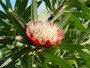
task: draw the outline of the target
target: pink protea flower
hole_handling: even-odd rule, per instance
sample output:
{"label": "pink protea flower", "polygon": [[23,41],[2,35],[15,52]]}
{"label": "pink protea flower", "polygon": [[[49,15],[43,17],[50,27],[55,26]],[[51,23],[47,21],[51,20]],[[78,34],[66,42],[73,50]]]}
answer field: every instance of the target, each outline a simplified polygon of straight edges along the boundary
{"label": "pink protea flower", "polygon": [[29,38],[29,40],[33,42],[37,45],[41,45],[46,47],[50,47],[51,46],[56,45],[56,44],[61,42],[63,34],[62,30],[61,30],[56,26],[57,25],[52,22],[45,22],[37,21],[33,21],[31,22],[27,25],[26,32],[26,33]]}

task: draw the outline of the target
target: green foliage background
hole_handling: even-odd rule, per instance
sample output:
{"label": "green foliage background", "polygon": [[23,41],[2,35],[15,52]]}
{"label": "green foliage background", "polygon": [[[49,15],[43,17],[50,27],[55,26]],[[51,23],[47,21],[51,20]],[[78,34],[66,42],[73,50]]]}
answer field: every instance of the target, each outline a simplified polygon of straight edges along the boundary
{"label": "green foliage background", "polygon": [[[39,68],[90,68],[90,7],[90,0],[41,0],[35,1],[37,0],[32,0],[32,4],[27,7],[28,1],[29,0],[16,0],[15,4],[14,9],[12,9],[12,5],[10,1],[11,0],[6,0],[4,4],[2,0],[0,0],[0,4],[4,10],[5,11],[0,10],[0,68]],[[62,43],[56,45],[56,46],[48,48],[33,46],[36,45],[29,41],[25,32],[25,28],[27,23],[32,20],[34,19],[38,19],[44,21],[43,15],[45,15],[49,14],[48,20],[52,21],[59,25],[60,27],[64,32]],[[46,9],[47,13],[43,10],[40,15],[37,14],[37,10],[40,5],[43,2],[45,2]]]}

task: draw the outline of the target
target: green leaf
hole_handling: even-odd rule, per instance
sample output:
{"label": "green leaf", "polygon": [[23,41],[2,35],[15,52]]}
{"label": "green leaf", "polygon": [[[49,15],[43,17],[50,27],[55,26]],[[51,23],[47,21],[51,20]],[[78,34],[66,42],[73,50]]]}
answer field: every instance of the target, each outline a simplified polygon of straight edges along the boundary
{"label": "green leaf", "polygon": [[24,12],[23,15],[22,19],[23,18],[26,23],[28,23],[29,19],[31,15],[31,6],[30,4]]}
{"label": "green leaf", "polygon": [[22,33],[22,36],[25,32],[25,29],[26,25],[22,18],[20,18],[17,14],[9,12],[9,15],[12,22],[15,26],[16,27],[17,27],[20,32],[21,35]]}
{"label": "green leaf", "polygon": [[[8,44],[11,45],[12,45],[15,39],[16,38],[5,37],[4,39],[0,39],[0,43],[4,45]],[[8,42],[8,40],[9,40],[9,41]]]}
{"label": "green leaf", "polygon": [[81,6],[79,1],[78,3],[78,0],[71,0],[67,2],[67,6],[68,5],[71,7],[75,7],[80,10],[81,10]]}
{"label": "green leaf", "polygon": [[60,1],[56,10],[56,12],[57,12],[62,9],[64,5],[67,1],[68,0],[61,0],[61,4],[60,5]]}
{"label": "green leaf", "polygon": [[48,48],[43,52],[46,52],[52,54],[56,54],[59,49],[59,47],[55,46]]}
{"label": "green leaf", "polygon": [[31,19],[33,20],[37,20],[38,16],[37,11],[37,5],[36,0],[32,0],[31,9]]}
{"label": "green leaf", "polygon": [[4,12],[0,10],[0,17],[1,19],[5,19],[9,16],[7,16],[5,12],[4,14]]}
{"label": "green leaf", "polygon": [[3,0],[0,0],[0,3],[3,8],[6,13],[8,9],[8,7],[1,1]]}
{"label": "green leaf", "polygon": [[6,0],[6,6],[11,9],[12,9],[12,6],[10,0]]}
{"label": "green leaf", "polygon": [[33,56],[27,54],[21,58],[21,63],[23,68],[32,68],[33,62]]}
{"label": "green leaf", "polygon": [[8,36],[6,35],[8,33],[10,32],[12,35],[13,34],[15,33],[11,33],[12,32],[15,30],[11,30],[13,31],[10,30],[12,29],[10,25],[4,25],[6,26],[2,26],[0,29],[1,33],[2,31],[1,35],[3,32],[6,33],[6,34],[4,35]]}
{"label": "green leaf", "polygon": [[47,62],[43,55],[41,54],[39,54],[39,58],[40,58],[42,65],[41,63],[41,68],[48,68]]}
{"label": "green leaf", "polygon": [[50,0],[43,0],[45,3],[47,7],[48,5],[48,7],[52,12],[52,8],[51,5]]}
{"label": "green leaf", "polygon": [[[23,12],[24,12],[27,6],[28,2],[28,0],[22,0],[21,4],[20,5],[18,13],[20,17],[21,16],[22,17],[23,16]],[[21,9],[21,7],[22,7],[22,8]]]}
{"label": "green leaf", "polygon": [[13,59],[9,58],[4,62],[5,63],[0,66],[1,68],[7,65],[8,63],[12,61],[12,60]]}
{"label": "green leaf", "polygon": [[62,12],[61,12],[57,14],[51,21],[54,21],[62,15]]}
{"label": "green leaf", "polygon": [[85,12],[90,13],[90,10],[85,4],[81,3],[80,4],[83,12]]}
{"label": "green leaf", "polygon": [[84,3],[88,0],[79,0],[79,2]]}
{"label": "green leaf", "polygon": [[83,24],[85,28],[88,28],[89,26],[88,27],[90,20],[89,20],[87,21]]}
{"label": "green leaf", "polygon": [[81,50],[79,53],[82,58],[83,59],[85,63],[87,68],[90,68],[90,55],[85,52]]}
{"label": "green leaf", "polygon": [[90,39],[88,39],[88,40],[82,43],[83,44],[81,45],[90,44]]}
{"label": "green leaf", "polygon": [[57,2],[56,0],[51,0],[52,6],[52,8],[55,12],[55,6]]}
{"label": "green leaf", "polygon": [[88,33],[84,33],[84,35],[83,33],[77,41],[78,44],[82,44],[84,40],[85,40],[88,35]]}
{"label": "green leaf", "polygon": [[10,26],[2,20],[0,18],[0,26]]}
{"label": "green leaf", "polygon": [[62,23],[60,25],[61,28],[64,29],[66,24],[68,21],[71,15],[72,14],[68,14],[68,15],[64,17]]}
{"label": "green leaf", "polygon": [[82,12],[72,12],[73,15],[79,18],[86,19],[86,20],[90,20],[90,13]]}
{"label": "green leaf", "polygon": [[[27,24],[29,20],[30,22],[31,10],[31,5],[29,5],[26,9],[23,14],[23,17],[22,17]],[[38,6],[39,8],[39,6],[42,2],[43,1],[39,1],[38,3],[37,1]]]}
{"label": "green leaf", "polygon": [[45,22],[46,20],[46,11],[47,10],[43,9],[40,14],[38,18],[39,21]]}
{"label": "green leaf", "polygon": [[15,7],[14,12],[18,14],[18,13],[20,9],[19,9],[21,4],[21,0],[16,0],[15,6],[14,9]]}
{"label": "green leaf", "polygon": [[0,67],[3,67],[7,65],[7,66],[11,66],[15,61],[23,55],[27,54],[27,51],[28,53],[31,49],[29,47],[25,47],[27,48],[24,48],[19,51],[9,58],[3,63]]}
{"label": "green leaf", "polygon": [[52,2],[51,0],[53,8],[55,8],[56,0],[52,0]]}
{"label": "green leaf", "polygon": [[62,44],[57,44],[58,47],[63,50],[80,50],[84,48],[82,45],[70,43],[60,43]]}
{"label": "green leaf", "polygon": [[28,61],[28,68],[33,68],[33,59],[34,61],[33,56],[29,56],[29,59],[27,59]]}
{"label": "green leaf", "polygon": [[90,9],[83,3],[82,3],[77,0],[73,0],[69,2],[68,1],[68,5],[74,7],[75,7],[79,10],[83,11],[84,12],[90,13]]}
{"label": "green leaf", "polygon": [[7,47],[5,46],[7,45],[0,44],[0,49]]}
{"label": "green leaf", "polygon": [[53,61],[53,62],[63,68],[72,68],[71,64],[70,66],[69,63],[59,57],[55,55],[49,54],[45,52],[43,52],[43,56],[49,60]]}
{"label": "green leaf", "polygon": [[37,2],[37,7],[39,7],[42,2],[42,0]]}
{"label": "green leaf", "polygon": [[15,36],[15,32],[11,31],[1,31],[0,29],[0,36]]}
{"label": "green leaf", "polygon": [[73,15],[72,14],[70,18],[71,20],[72,22],[73,20],[72,24],[73,22],[75,26],[83,32],[87,32],[89,30],[85,29],[85,28],[77,18]]}
{"label": "green leaf", "polygon": [[59,13],[50,21],[54,21],[58,18],[63,14],[64,10],[66,7],[67,6],[63,6]]}

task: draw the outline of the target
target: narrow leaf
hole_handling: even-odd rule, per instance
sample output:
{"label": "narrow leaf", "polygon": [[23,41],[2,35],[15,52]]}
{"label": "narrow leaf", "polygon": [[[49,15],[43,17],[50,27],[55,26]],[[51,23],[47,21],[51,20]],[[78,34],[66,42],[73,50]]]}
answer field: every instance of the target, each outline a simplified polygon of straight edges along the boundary
{"label": "narrow leaf", "polygon": [[71,15],[72,14],[68,14],[68,15],[64,17],[62,23],[60,25],[61,28],[64,29],[66,24],[68,21]]}
{"label": "narrow leaf", "polygon": [[8,7],[1,1],[3,0],[0,0],[0,3],[3,8],[6,13],[8,9]]}
{"label": "narrow leaf", "polygon": [[46,10],[44,10],[46,9],[42,10],[38,18],[39,21],[45,22],[46,20]]}
{"label": "narrow leaf", "polygon": [[83,11],[89,13],[90,13],[90,9],[83,3],[80,3],[82,10]]}
{"label": "narrow leaf", "polygon": [[48,7],[52,12],[52,8],[51,5],[50,0],[43,0],[45,3],[47,7],[48,5]]}
{"label": "narrow leaf", "polygon": [[[28,2],[28,0],[22,0],[21,5],[20,5],[18,13],[20,17],[21,16],[22,17],[23,16],[23,12],[24,12],[27,6]],[[22,7],[22,8],[21,9],[21,7]]]}
{"label": "narrow leaf", "polygon": [[[22,17],[27,24],[29,20],[30,22],[31,10],[31,5],[29,5],[26,9],[23,14],[23,17]],[[42,2],[43,1],[39,1],[38,3],[37,1],[38,7],[39,7]]]}
{"label": "narrow leaf", "polygon": [[21,4],[21,0],[16,0],[15,6],[14,9],[15,7],[14,12],[16,12],[18,15],[18,13],[20,9],[19,9]]}
{"label": "narrow leaf", "polygon": [[11,9],[12,9],[12,6],[10,0],[6,0],[6,6]]}
{"label": "narrow leaf", "polygon": [[80,55],[83,59],[86,64],[86,67],[89,68],[90,68],[90,55],[85,52],[81,50],[79,53]]}
{"label": "narrow leaf", "polygon": [[70,66],[69,63],[66,62],[66,61],[55,55],[51,55],[45,52],[43,52],[43,56],[49,60],[53,61],[53,63],[54,61],[56,65],[57,63],[60,67],[65,68],[72,68],[71,64]]}
{"label": "narrow leaf", "polygon": [[83,3],[87,2],[87,0],[79,0],[79,2]]}
{"label": "narrow leaf", "polygon": [[1,31],[0,29],[0,36],[15,36],[15,32],[11,31]]}
{"label": "narrow leaf", "polygon": [[87,32],[87,28],[86,30],[85,28],[77,18],[73,15],[71,15],[70,19],[72,20],[75,26],[79,29],[84,32]]}
{"label": "narrow leaf", "polygon": [[72,14],[79,18],[86,19],[86,20],[90,20],[90,13],[82,12],[72,12]]}
{"label": "narrow leaf", "polygon": [[0,10],[0,17],[1,19],[5,19],[9,16],[7,16],[5,12],[4,14],[4,12]]}
{"label": "narrow leaf", "polygon": [[10,26],[8,24],[1,19],[0,20],[0,26]]}
{"label": "narrow leaf", "polygon": [[50,21],[54,21],[58,18],[63,14],[64,10],[66,7],[67,6],[63,6],[59,13]]}
{"label": "narrow leaf", "polygon": [[52,5],[54,9],[55,7],[55,5],[57,1],[56,0],[52,0]]}
{"label": "narrow leaf", "polygon": [[84,48],[82,45],[70,43],[62,43],[57,45],[60,49],[65,50],[80,50]]}
{"label": "narrow leaf", "polygon": [[30,4],[24,12],[23,15],[23,17],[22,17],[25,21],[25,22],[29,23],[26,21],[29,21],[31,14],[30,15],[31,11],[31,6]]}
{"label": "narrow leaf", "polygon": [[43,55],[41,54],[39,54],[39,58],[40,58],[42,65],[41,63],[41,68],[43,67],[44,68],[48,68],[47,62]]}
{"label": "narrow leaf", "polygon": [[13,25],[14,23],[15,27],[17,27],[21,34],[24,34],[25,33],[25,29],[26,25],[24,21],[22,20],[24,19],[22,19],[17,15],[13,13],[10,13],[9,11],[10,18],[12,22],[13,20]]}
{"label": "narrow leaf", "polygon": [[31,49],[29,48],[24,48],[22,49],[18,52],[16,53],[5,61],[0,67],[3,67],[7,65],[8,66],[14,63],[17,59],[21,57],[23,53],[24,55]]}
{"label": "narrow leaf", "polygon": [[38,18],[37,9],[37,5],[36,0],[32,0],[31,11],[31,18],[32,20],[36,20]]}

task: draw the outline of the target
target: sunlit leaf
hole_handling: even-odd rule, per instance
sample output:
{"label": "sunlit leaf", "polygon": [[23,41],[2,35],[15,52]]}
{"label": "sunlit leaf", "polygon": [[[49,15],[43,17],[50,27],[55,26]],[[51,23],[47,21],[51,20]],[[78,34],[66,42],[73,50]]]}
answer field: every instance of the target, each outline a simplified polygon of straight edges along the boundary
{"label": "sunlit leaf", "polygon": [[73,15],[71,15],[70,19],[72,20],[75,26],[79,29],[84,32],[87,32],[87,28],[86,30],[85,28],[77,18]]}
{"label": "sunlit leaf", "polygon": [[85,12],[72,12],[72,15],[73,13],[76,17],[88,20],[90,20],[90,14]]}
{"label": "sunlit leaf", "polygon": [[37,12],[37,5],[36,0],[32,0],[31,9],[31,19],[33,20],[37,20],[38,17]]}
{"label": "sunlit leaf", "polygon": [[51,21],[54,21],[58,18],[63,14],[64,10],[66,7],[67,6],[63,6],[59,13],[56,15],[55,16]]}
{"label": "sunlit leaf", "polygon": [[[8,66],[14,63],[17,59],[21,57],[23,53],[25,55],[24,53],[26,53],[31,49],[29,48],[24,48],[22,49],[9,58],[0,66],[1,67],[7,66],[6,65]],[[7,65],[7,64],[8,64],[9,65]]]}
{"label": "sunlit leaf", "polygon": [[67,50],[80,50],[84,48],[82,45],[70,43],[62,43],[57,45],[60,49]]}
{"label": "sunlit leaf", "polygon": [[45,22],[46,20],[46,10],[42,10],[42,11],[39,16],[38,19],[40,21]]}
{"label": "sunlit leaf", "polygon": [[64,17],[62,23],[60,24],[60,28],[64,29],[66,24],[68,21],[71,15],[72,14],[68,14],[68,15]]}
{"label": "sunlit leaf", "polygon": [[70,64],[64,60],[59,57],[55,55],[53,55],[43,52],[43,56],[49,60],[53,61],[53,63],[54,61],[56,65],[57,63],[60,67],[65,68],[72,68]]}

